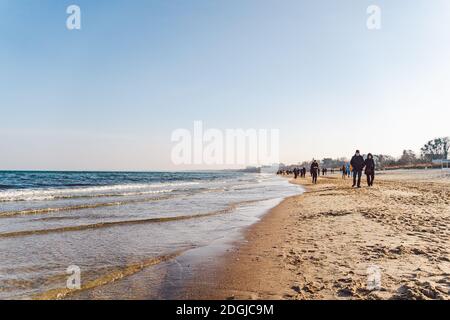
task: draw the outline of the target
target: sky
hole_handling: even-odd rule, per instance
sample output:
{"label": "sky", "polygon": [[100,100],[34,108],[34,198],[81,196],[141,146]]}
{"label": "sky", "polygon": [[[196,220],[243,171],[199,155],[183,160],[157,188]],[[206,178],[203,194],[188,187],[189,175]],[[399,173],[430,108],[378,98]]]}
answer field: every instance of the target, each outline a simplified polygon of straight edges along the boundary
{"label": "sky", "polygon": [[[204,165],[176,166],[171,159],[172,133],[179,128],[193,129],[194,121],[202,121],[206,128],[229,129],[278,129],[280,133],[280,161],[287,163],[326,157],[350,157],[356,148],[365,153],[401,155],[403,148],[417,151],[431,138],[450,135],[450,2],[446,0],[416,0],[408,1],[356,0],[132,0],[60,0],[0,0],[0,170],[176,170],[210,168]],[[81,30],[68,30],[66,8],[74,3],[81,8]],[[369,30],[366,25],[369,5],[377,5],[381,10],[381,30]]]}

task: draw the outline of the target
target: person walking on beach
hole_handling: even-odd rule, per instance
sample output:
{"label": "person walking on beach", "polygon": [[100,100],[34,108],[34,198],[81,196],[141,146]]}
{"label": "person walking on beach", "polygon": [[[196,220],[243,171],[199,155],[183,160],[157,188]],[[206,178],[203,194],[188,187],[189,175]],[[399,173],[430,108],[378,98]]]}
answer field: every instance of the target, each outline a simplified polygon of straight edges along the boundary
{"label": "person walking on beach", "polygon": [[375,173],[375,163],[373,157],[374,156],[370,153],[368,153],[367,157],[364,163],[365,169],[365,173],[367,177],[367,182],[369,187],[374,185],[373,184]]}
{"label": "person walking on beach", "polygon": [[353,183],[352,187],[358,186],[357,187],[357,188],[361,188],[361,184],[360,186],[361,181],[362,171],[364,167],[364,159],[361,155],[359,150],[356,150],[355,154],[352,158],[350,163],[353,169]]}
{"label": "person walking on beach", "polygon": [[347,172],[345,164],[344,164],[341,169],[342,171],[342,179],[345,179],[347,175]]}
{"label": "person walking on beach", "polygon": [[320,171],[318,162],[317,161],[313,159],[313,161],[311,165],[310,171],[312,176],[312,181],[315,185],[317,182],[317,178]]}

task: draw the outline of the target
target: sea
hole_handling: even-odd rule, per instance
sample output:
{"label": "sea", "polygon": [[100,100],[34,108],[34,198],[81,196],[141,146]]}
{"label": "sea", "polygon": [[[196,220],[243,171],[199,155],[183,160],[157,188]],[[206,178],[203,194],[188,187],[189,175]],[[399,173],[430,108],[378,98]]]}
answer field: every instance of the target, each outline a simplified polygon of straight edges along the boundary
{"label": "sea", "polygon": [[[0,171],[0,299],[66,299],[74,298],[99,299],[126,299],[145,298],[146,290],[166,281],[157,275],[157,266],[178,259],[194,250],[219,247],[212,244],[219,242],[232,242],[249,226],[260,220],[263,215],[287,197],[302,193],[303,188],[271,173],[249,173],[237,171],[165,172],[70,172]],[[145,271],[146,277],[139,280],[145,282],[145,286],[135,290],[128,285],[120,289],[108,290],[108,286],[118,283]],[[221,254],[215,249],[202,251],[209,255]],[[183,277],[184,267],[179,267],[177,271]],[[159,298],[158,293],[153,292],[150,298]]]}

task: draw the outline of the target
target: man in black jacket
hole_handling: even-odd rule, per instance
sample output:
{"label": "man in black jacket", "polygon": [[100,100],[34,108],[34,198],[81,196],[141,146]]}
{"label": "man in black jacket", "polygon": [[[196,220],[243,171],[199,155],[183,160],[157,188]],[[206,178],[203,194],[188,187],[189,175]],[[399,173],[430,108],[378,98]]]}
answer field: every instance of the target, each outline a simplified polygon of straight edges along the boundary
{"label": "man in black jacket", "polygon": [[317,182],[318,175],[320,174],[320,172],[319,165],[317,161],[313,159],[313,161],[311,165],[310,170],[312,177],[312,181],[315,185]]}
{"label": "man in black jacket", "polygon": [[[360,188],[361,186],[361,179],[362,173],[364,166],[364,158],[360,155],[360,151],[358,150],[357,149],[355,154],[352,158],[350,163],[352,167],[353,173],[353,183],[352,187],[358,186],[356,187]],[[359,178],[358,179],[358,180],[355,179]]]}

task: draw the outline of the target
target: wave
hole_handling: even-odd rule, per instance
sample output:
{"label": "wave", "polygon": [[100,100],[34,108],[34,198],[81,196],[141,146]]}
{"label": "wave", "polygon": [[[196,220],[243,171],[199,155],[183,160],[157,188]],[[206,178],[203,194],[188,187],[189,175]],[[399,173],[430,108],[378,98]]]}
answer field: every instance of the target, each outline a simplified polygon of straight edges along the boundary
{"label": "wave", "polygon": [[15,189],[16,187],[12,185],[6,185],[0,184],[0,190],[9,189]]}
{"label": "wave", "polygon": [[[98,208],[103,207],[126,205],[136,203],[141,203],[165,200],[174,198],[178,196],[184,196],[180,194],[178,195],[172,194],[174,195],[146,198],[132,199],[120,201],[85,204],[76,205],[61,207],[53,207],[30,209],[7,211],[0,211],[0,218],[24,215],[30,215],[45,214],[65,211],[69,211]],[[89,196],[91,198],[125,197],[126,196],[139,196],[152,194],[170,193],[176,191],[172,189],[165,190],[151,191],[146,192],[130,193],[124,193],[120,195],[112,194],[108,195],[102,194]],[[227,190],[223,188],[206,189],[208,188],[197,188],[196,191],[206,193],[222,192]],[[77,197],[69,196],[64,198],[62,197],[58,199],[64,199],[87,198],[88,196],[82,196]]]}
{"label": "wave", "polygon": [[195,248],[193,245],[170,254],[154,257],[138,262],[133,263],[122,268],[115,269],[97,278],[83,283],[80,289],[58,288],[34,295],[31,299],[38,300],[49,300],[62,299],[79,292],[84,291],[109,284],[142,271],[144,269],[158,264],[172,260],[189,250]]}
{"label": "wave", "polygon": [[102,222],[91,224],[71,226],[62,227],[46,229],[41,229],[17,231],[0,233],[0,238],[9,238],[36,235],[41,235],[53,233],[70,232],[113,227],[120,226],[143,224],[158,223],[170,222],[195,219],[209,217],[229,213],[236,209],[236,207],[240,205],[254,203],[266,200],[268,199],[261,200],[255,200],[243,201],[230,204],[227,208],[210,212],[198,214],[176,216],[129,220],[116,221]]}
{"label": "wave", "polygon": [[10,198],[0,199],[0,204],[1,202],[26,201],[34,201],[57,200],[68,200],[75,199],[98,198],[103,198],[132,196],[136,196],[152,194],[166,193],[173,192],[175,189],[163,189],[165,190],[147,191],[138,192],[118,193],[103,194],[101,193],[97,194],[73,195],[63,195],[41,196],[36,196],[30,197],[26,200],[24,199],[18,200]]}
{"label": "wave", "polygon": [[28,215],[45,214],[66,211],[72,211],[86,209],[91,209],[103,207],[118,206],[131,204],[148,202],[165,200],[173,198],[175,196],[166,196],[164,197],[156,197],[148,198],[134,199],[123,201],[118,201],[103,203],[84,204],[71,206],[59,207],[42,208],[21,210],[11,211],[6,211],[0,212],[0,218],[3,217],[21,216]]}
{"label": "wave", "polygon": [[[102,197],[128,196],[169,192],[179,187],[198,185],[200,182],[183,182],[181,183],[168,183],[146,184],[134,184],[114,185],[79,188],[53,189],[17,189],[0,192],[0,202],[31,201],[39,201],[61,199],[83,198]],[[171,189],[152,190],[156,188],[173,188]],[[128,190],[132,192],[123,192]]]}

